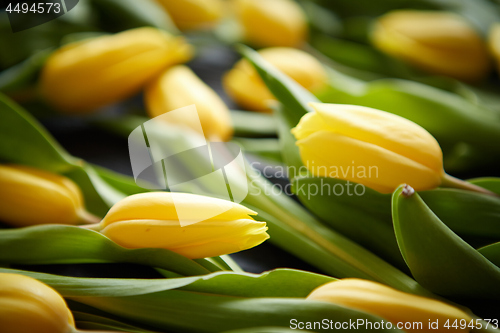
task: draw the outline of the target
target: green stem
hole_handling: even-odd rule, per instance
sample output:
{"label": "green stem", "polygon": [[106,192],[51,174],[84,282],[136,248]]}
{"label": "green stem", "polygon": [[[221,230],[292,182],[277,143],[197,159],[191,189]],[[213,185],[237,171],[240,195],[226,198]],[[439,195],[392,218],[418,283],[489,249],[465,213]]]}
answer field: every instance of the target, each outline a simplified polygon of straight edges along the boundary
{"label": "green stem", "polygon": [[[282,233],[286,232],[284,226],[291,228],[290,237],[298,237],[292,234],[298,232],[304,243],[308,244],[305,249],[292,242],[287,242],[287,238],[280,234],[280,246],[309,262],[328,273],[338,277],[356,277],[374,280],[386,284],[402,291],[429,297],[435,297],[435,295],[428,291],[407,275],[357,244],[327,227],[320,222],[292,199],[281,194],[273,195],[268,195],[264,193],[272,193],[268,187],[272,185],[260,176],[252,179],[253,183],[261,188],[261,195],[249,194],[244,202],[254,207],[266,220],[270,225],[271,242],[277,238],[277,233],[272,233],[272,223],[280,228]],[[330,255],[330,262],[317,262],[314,252],[321,252],[320,248],[314,250],[314,246],[319,247]],[[305,256],[301,251],[309,252]],[[306,241],[312,241],[312,245]]]}
{"label": "green stem", "polygon": [[443,174],[441,186],[446,187],[460,189],[484,194],[496,197],[500,197],[499,195],[484,188],[468,182],[462,180],[454,177],[447,174]]}

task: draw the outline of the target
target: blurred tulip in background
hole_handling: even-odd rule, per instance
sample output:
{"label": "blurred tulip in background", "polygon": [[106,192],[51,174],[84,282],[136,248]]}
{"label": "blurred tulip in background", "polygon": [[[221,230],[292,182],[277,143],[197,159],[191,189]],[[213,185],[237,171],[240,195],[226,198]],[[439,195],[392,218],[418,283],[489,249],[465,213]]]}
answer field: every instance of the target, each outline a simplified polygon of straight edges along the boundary
{"label": "blurred tulip in background", "polygon": [[[231,138],[233,131],[229,110],[223,101],[214,90],[204,83],[192,70],[185,66],[176,66],[167,70],[158,78],[146,87],[145,94],[145,102],[148,114],[152,118],[156,117],[170,111],[194,104],[196,107],[204,134],[208,138],[226,141]],[[196,129],[198,119],[185,117],[175,119],[176,123]]]}
{"label": "blurred tulip in background", "polygon": [[455,14],[444,12],[405,10],[400,10],[388,13],[377,20],[372,31],[372,41],[375,46],[385,53],[408,62],[430,73],[447,76],[466,81],[477,81],[483,79],[487,74],[490,68],[490,61],[487,48],[481,37],[465,19]]}
{"label": "blurred tulip in background", "polygon": [[181,38],[154,28],[139,28],[112,35],[108,35],[69,44],[60,48],[51,55],[44,66],[41,76],[40,89],[42,96],[51,104],[62,112],[69,113],[87,113],[129,97],[136,93],[150,80],[161,73],[167,67],[188,61],[192,55],[192,47]]}
{"label": "blurred tulip in background", "polygon": [[81,192],[77,185],[69,178],[35,168],[18,165],[0,165],[0,216],[0,220],[13,226],[20,227],[41,224],[75,224],[89,222],[96,222],[96,218],[85,210]]}
{"label": "blurred tulip in background", "polygon": [[294,47],[298,47],[306,41],[308,32],[307,18],[301,7],[295,2],[291,0],[234,0],[232,3],[236,17],[242,28],[245,40],[249,43],[261,47],[281,46]]}
{"label": "blurred tulip in background", "polygon": [[[311,55],[298,49],[282,47],[276,47],[259,50],[259,53],[263,58],[308,90],[314,93],[319,91],[326,86],[328,78],[326,71],[322,64],[315,58]],[[269,102],[275,99],[253,67],[246,60],[242,59],[224,76],[223,81],[226,92],[240,105],[246,109],[260,111],[270,111]]]}
{"label": "blurred tulip in background", "polygon": [[[306,299],[328,302],[355,309],[379,316],[393,323],[395,328],[399,323],[405,332],[444,332],[457,331],[468,332],[467,324],[465,329],[455,329],[451,327],[455,320],[459,322],[463,319],[468,325],[472,319],[468,314],[455,307],[440,301],[402,292],[379,283],[360,279],[348,278],[325,284],[315,289]],[[438,321],[438,327],[429,329],[428,324]],[[448,319],[449,328],[443,327]]]}
{"label": "blurred tulip in background", "polygon": [[168,13],[174,22],[181,30],[185,30],[209,28],[215,25],[221,18],[224,12],[224,1],[220,0],[156,0]]}
{"label": "blurred tulip in background", "polygon": [[490,49],[495,61],[496,61],[497,68],[500,72],[500,23],[495,25],[494,25],[491,29],[489,37],[489,45]]}
{"label": "blurred tulip in background", "polygon": [[52,288],[33,278],[18,274],[4,273],[0,273],[0,327],[2,332],[15,333],[67,333],[74,332],[74,321],[73,316],[62,297]]}

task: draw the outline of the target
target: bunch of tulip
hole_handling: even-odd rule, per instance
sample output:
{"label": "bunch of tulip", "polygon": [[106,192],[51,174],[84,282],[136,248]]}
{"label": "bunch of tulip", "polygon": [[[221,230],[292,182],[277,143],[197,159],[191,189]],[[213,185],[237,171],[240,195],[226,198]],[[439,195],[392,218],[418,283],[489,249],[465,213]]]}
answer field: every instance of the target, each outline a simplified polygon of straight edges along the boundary
{"label": "bunch of tulip", "polygon": [[[12,63],[26,60],[0,74],[0,92],[7,92],[14,100],[0,93],[0,221],[9,227],[0,231],[0,266],[0,292],[0,330],[15,333],[39,332],[76,333],[86,329],[142,333],[165,332],[282,332],[294,330],[350,329],[355,322],[361,331],[417,332],[433,331],[498,332],[498,319],[482,320],[466,308],[490,301],[494,312],[500,299],[500,179],[491,177],[465,181],[447,173],[491,163],[499,153],[500,125],[498,98],[483,88],[495,62],[500,62],[499,14],[484,0],[468,4],[428,0],[417,6],[432,10],[401,9],[391,1],[372,1],[212,0],[128,0],[90,0],[86,8],[117,21],[118,33],[93,32],[66,36],[64,42],[47,45],[54,48],[10,58]],[[274,159],[288,167],[287,177],[300,204],[286,194],[272,191],[273,185],[249,165],[230,174],[223,167],[227,188],[207,177],[175,187],[182,192],[146,190],[155,186],[115,173],[72,156],[19,104],[35,97],[62,116],[95,114],[142,93],[145,114],[151,119],[194,104],[200,120],[177,113],[164,122],[148,122],[148,133],[144,130],[148,117],[120,116],[95,122],[126,136],[138,129],[154,164],[156,142],[165,150],[178,151],[204,141],[208,152],[190,151],[189,157],[176,161],[186,174],[199,175],[205,164],[217,170],[214,155],[232,156],[229,146],[213,144],[206,141],[233,141],[264,156],[270,143]],[[256,52],[245,46],[237,47],[243,57],[222,78],[223,87],[233,101],[250,112],[231,111],[220,96],[185,64],[193,58],[196,41],[179,33],[212,34],[222,42],[237,41],[264,48]],[[12,269],[17,265],[76,264],[84,263],[129,263],[150,266],[162,279],[112,279],[76,278]],[[290,269],[277,269],[258,275],[246,273],[227,255],[252,248],[268,240],[330,276]],[[219,198],[221,192],[245,192],[250,183],[252,188],[240,204]],[[0,68],[5,60],[7,42],[0,50]],[[165,163],[155,176],[165,181]],[[324,9],[332,5],[338,11],[333,15]]]}
{"label": "bunch of tulip", "polygon": [[[245,56],[255,67],[268,87],[282,104],[278,114],[283,130],[280,135],[284,143],[285,160],[294,171],[304,166],[307,172],[289,174],[296,193],[303,203],[326,223],[383,256],[403,269],[408,268],[419,283],[437,294],[452,297],[498,299],[496,284],[500,281],[498,230],[497,218],[500,206],[499,178],[486,178],[467,182],[447,175],[443,169],[442,153],[438,142],[424,129],[411,121],[390,113],[361,106],[313,102],[315,97],[274,68],[255,52],[244,49]],[[362,195],[336,195],[331,189],[349,185],[366,187]],[[329,185],[330,191],[310,195],[300,190],[304,186],[320,186]],[[476,249],[467,240],[473,237],[482,239],[488,246]],[[375,167],[378,173],[371,175],[366,173],[370,166]],[[346,171],[357,166],[366,171]]]}
{"label": "bunch of tulip", "polygon": [[[70,301],[78,323],[91,319],[95,320],[94,327],[118,329],[128,332],[150,332],[146,327],[161,331],[182,330],[216,332],[244,329],[253,332],[281,332],[299,328],[309,330],[343,328],[347,325],[369,330],[371,326],[381,331],[406,332],[423,331],[430,327],[438,332],[469,331],[468,327],[448,328],[454,321],[465,322],[479,332],[488,331],[485,323],[464,310],[438,300],[407,294],[374,282],[358,279],[348,279],[338,280],[302,271],[288,270],[275,270],[261,275],[227,272],[195,277],[184,277],[154,280],[75,278],[1,268],[0,307],[3,311],[0,320],[10,332],[31,332],[34,326],[38,331],[58,333],[83,332],[75,329],[73,316],[61,295]],[[97,316],[83,312],[87,304],[102,313],[116,318],[112,321],[97,321]],[[135,327],[124,323],[128,320],[133,320]],[[192,320],[193,311],[197,312],[197,321]],[[284,282],[287,288],[282,288]]]}

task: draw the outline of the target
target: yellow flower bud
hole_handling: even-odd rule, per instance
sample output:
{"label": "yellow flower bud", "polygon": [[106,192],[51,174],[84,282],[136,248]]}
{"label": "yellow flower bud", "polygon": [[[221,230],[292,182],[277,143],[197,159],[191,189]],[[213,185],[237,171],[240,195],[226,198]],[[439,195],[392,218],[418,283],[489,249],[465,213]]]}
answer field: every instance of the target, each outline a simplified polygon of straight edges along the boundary
{"label": "yellow flower bud", "polygon": [[68,333],[74,331],[74,319],[63,298],[54,290],[48,286],[37,280],[23,275],[7,273],[0,273],[0,331],[8,333]]}
{"label": "yellow flower bud", "polygon": [[89,112],[129,97],[137,92],[150,80],[156,76],[169,66],[184,62],[190,59],[192,52],[191,46],[185,43],[181,37],[176,37],[155,28],[138,28],[113,35],[99,37],[69,44],[61,48],[52,54],[47,61],[42,71],[40,85],[41,94],[50,104],[64,112],[71,113],[80,113]]}
{"label": "yellow flower bud", "polygon": [[[262,49],[258,52],[263,58],[282,72],[294,80],[306,89],[314,93],[319,91],[326,86],[328,78],[324,67],[316,58],[305,52],[297,49],[281,47]],[[270,111],[269,105],[269,101],[275,99],[253,67],[247,60],[242,59],[224,76],[223,81],[224,87],[227,93],[240,105],[248,110],[265,111]]]}
{"label": "yellow flower bud", "polygon": [[216,24],[221,18],[224,12],[224,3],[220,0],[156,0],[160,5],[164,7],[171,17],[174,22],[180,29],[184,30],[208,28]]}
{"label": "yellow flower bud", "polygon": [[445,12],[420,11],[410,10],[401,10],[389,13],[379,18],[374,27],[372,35],[372,40],[375,46],[384,52],[408,62],[430,73],[447,76],[468,81],[474,81],[482,79],[487,74],[490,67],[490,63],[486,45],[479,35],[464,19],[457,15]]}
{"label": "yellow flower bud", "polygon": [[[458,324],[463,319],[469,325],[472,319],[468,314],[457,308],[443,302],[402,292],[376,282],[352,278],[348,278],[325,284],[312,291],[306,299],[311,300],[328,302],[369,313],[390,321],[394,326],[399,325],[404,332],[439,332],[469,331],[467,326],[463,329],[451,329],[444,327],[448,319],[450,328],[457,319]],[[430,322],[435,322],[438,321],[438,327],[431,329],[428,326]]]}
{"label": "yellow flower bud", "polygon": [[[231,138],[233,131],[229,109],[218,95],[186,66],[174,66],[166,71],[158,78],[146,87],[145,94],[145,102],[147,111],[150,117],[153,118],[165,113],[176,109],[194,104],[196,107],[204,133],[207,138],[226,141]],[[196,124],[192,122],[198,119],[191,119],[183,117],[172,121],[196,129]]]}
{"label": "yellow flower bud", "polygon": [[498,23],[492,26],[489,37],[489,46],[492,54],[497,64],[497,67],[500,72],[500,23]]}
{"label": "yellow flower bud", "polygon": [[[162,248],[170,250],[192,259],[209,257],[232,253],[251,248],[258,245],[269,238],[265,222],[256,221],[249,216],[257,213],[241,205],[225,200],[185,193],[151,192],[129,196],[114,205],[99,225],[100,232],[121,246],[128,248]],[[182,226],[177,212],[183,212],[182,219],[186,221],[199,221]]]}
{"label": "yellow flower bud", "polygon": [[350,105],[311,103],[315,111],[304,116],[292,131],[297,140],[302,161],[314,176],[339,178],[359,183],[383,193],[391,193],[402,183],[410,184],[417,190],[427,190],[439,186],[445,174],[443,169],[442,152],[438,143],[425,129],[406,119],[390,113],[366,107]]}
{"label": "yellow flower bud", "polygon": [[96,222],[96,217],[85,211],[81,192],[77,185],[71,180],[65,177],[42,170],[30,167],[18,165],[0,165],[0,217],[0,221],[18,227],[42,224],[76,224],[84,222]]}
{"label": "yellow flower bud", "polygon": [[254,45],[261,47],[280,46],[293,47],[297,47],[304,43],[307,37],[308,31],[306,16],[301,7],[295,2],[291,0],[234,0],[233,4],[236,16],[242,28],[245,40]]}

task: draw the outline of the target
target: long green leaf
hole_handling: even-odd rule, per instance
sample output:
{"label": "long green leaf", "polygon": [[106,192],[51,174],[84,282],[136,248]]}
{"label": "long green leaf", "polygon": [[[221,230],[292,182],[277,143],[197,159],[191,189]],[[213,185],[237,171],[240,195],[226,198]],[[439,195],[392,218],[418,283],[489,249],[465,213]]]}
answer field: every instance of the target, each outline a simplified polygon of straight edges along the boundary
{"label": "long green leaf", "polygon": [[[331,279],[325,277],[318,281],[318,276],[303,272],[288,270],[278,270],[262,275],[256,275],[229,273],[218,273],[203,277],[181,278],[194,284],[215,280],[206,286],[203,292],[191,291],[177,289],[172,284],[163,291],[148,293],[139,292],[132,297],[123,285],[121,289],[116,287],[117,279],[91,279],[64,277],[30,272],[0,269],[1,272],[13,272],[35,277],[50,285],[65,297],[115,316],[121,321],[133,321],[135,326],[145,326],[153,329],[189,332],[216,332],[265,326],[289,328],[295,318],[299,322],[320,322],[325,318],[334,322],[347,322],[361,319],[372,322],[382,321],[378,317],[359,311],[324,302],[310,301],[298,297],[303,297],[305,293]],[[290,274],[306,275],[295,280],[294,288],[279,288]],[[158,283],[153,280],[129,280],[130,287],[137,288],[136,284]],[[280,274],[273,283],[265,279],[272,279],[274,274]],[[367,330],[367,332],[382,332],[390,330]],[[91,292],[93,296],[76,296]],[[310,278],[317,279],[315,283],[307,282]],[[109,297],[110,291],[120,296]],[[239,295],[249,295],[253,293],[259,296],[253,297]],[[234,279],[233,283],[228,284],[226,279]],[[300,287],[300,283],[306,285],[310,283],[308,287]],[[159,280],[166,284],[170,279]],[[216,279],[225,279],[216,284]],[[391,328],[390,332],[401,332]],[[218,287],[217,291],[213,290],[214,286]],[[193,321],[193,313],[197,315]],[[221,290],[225,294],[218,294]]]}
{"label": "long green leaf", "polygon": [[276,125],[274,120],[272,114],[263,113],[246,111],[233,110],[230,112],[234,130],[234,136],[247,137],[269,137],[276,136]]}
{"label": "long green leaf", "polygon": [[184,275],[193,275],[206,274],[211,272],[193,261],[173,252],[162,249],[145,248],[141,249],[126,249],[118,245],[100,233],[90,230],[72,226],[52,225],[37,226],[17,229],[0,230],[0,262],[4,264],[56,264],[121,262],[141,264],[164,269]]}
{"label": "long green leaf", "polygon": [[429,208],[417,193],[412,193],[412,189],[401,186],[393,193],[392,206],[393,222],[400,250],[416,280],[435,293],[446,296],[473,298],[500,299],[500,269],[450,230]]}
{"label": "long green leaf", "polygon": [[319,102],[316,97],[302,87],[296,82],[275,68],[262,58],[259,54],[248,47],[240,45],[238,49],[243,56],[252,64],[265,83],[268,88],[273,94],[289,111],[288,117],[292,122],[296,124],[304,114],[310,111],[311,109],[307,104],[310,102]]}
{"label": "long green leaf", "polygon": [[156,333],[151,331],[146,330],[111,319],[95,315],[77,311],[72,311],[73,313],[76,325],[79,329],[92,330],[110,330],[123,332],[138,333]]}
{"label": "long green leaf", "polygon": [[68,277],[49,274],[10,269],[0,269],[0,272],[7,272],[26,275],[30,276],[50,285],[56,289],[65,297],[120,297],[141,295],[176,289],[193,292],[242,297],[305,297],[313,290],[321,285],[336,280],[330,277],[304,271],[289,269],[278,269],[260,274],[228,272],[217,272],[200,276],[158,279],[116,279]]}

